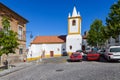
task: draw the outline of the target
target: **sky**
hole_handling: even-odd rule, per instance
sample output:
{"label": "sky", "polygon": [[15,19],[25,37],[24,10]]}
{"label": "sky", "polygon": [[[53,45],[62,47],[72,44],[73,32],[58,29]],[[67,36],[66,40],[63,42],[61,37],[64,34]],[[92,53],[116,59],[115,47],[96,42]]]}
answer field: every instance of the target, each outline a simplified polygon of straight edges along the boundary
{"label": "sky", "polygon": [[[82,18],[82,24],[81,28],[82,34],[83,35],[86,30],[87,32],[90,28],[90,26],[95,19],[99,19],[103,21],[103,24],[105,24],[106,17],[107,17],[110,10],[111,5],[112,5],[118,1],[119,0],[0,0],[0,2],[1,2],[8,7],[23,17],[29,21],[26,26],[27,32],[26,34],[27,38],[27,47],[32,39],[33,39],[37,36],[43,36],[60,35],[67,35],[68,29],[68,13],[71,13],[72,15],[73,7],[76,6],[77,11],[79,11]],[[31,40],[30,35],[32,32],[33,37]]]}

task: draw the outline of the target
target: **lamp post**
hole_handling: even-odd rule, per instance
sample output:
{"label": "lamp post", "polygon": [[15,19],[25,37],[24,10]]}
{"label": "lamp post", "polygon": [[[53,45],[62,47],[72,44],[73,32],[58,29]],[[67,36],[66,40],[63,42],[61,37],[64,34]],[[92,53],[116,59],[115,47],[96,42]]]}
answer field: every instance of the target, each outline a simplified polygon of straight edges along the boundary
{"label": "lamp post", "polygon": [[[33,37],[32,32],[33,31],[24,31],[25,36],[27,34],[25,33],[30,33],[30,37],[29,35],[30,38],[30,42],[31,41]],[[32,60],[32,51],[31,50],[27,50],[30,51],[31,51],[31,52],[30,56]],[[27,56],[28,52],[26,54],[26,58],[27,60]],[[32,48],[27,48],[30,49]]]}

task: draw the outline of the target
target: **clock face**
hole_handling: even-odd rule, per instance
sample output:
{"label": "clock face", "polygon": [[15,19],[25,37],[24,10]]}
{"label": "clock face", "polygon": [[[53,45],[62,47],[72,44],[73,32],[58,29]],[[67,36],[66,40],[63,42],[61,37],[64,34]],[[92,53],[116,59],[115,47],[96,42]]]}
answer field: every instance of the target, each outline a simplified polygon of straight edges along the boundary
{"label": "clock face", "polygon": [[70,19],[69,22],[69,33],[72,34],[80,34],[80,20],[78,19]]}

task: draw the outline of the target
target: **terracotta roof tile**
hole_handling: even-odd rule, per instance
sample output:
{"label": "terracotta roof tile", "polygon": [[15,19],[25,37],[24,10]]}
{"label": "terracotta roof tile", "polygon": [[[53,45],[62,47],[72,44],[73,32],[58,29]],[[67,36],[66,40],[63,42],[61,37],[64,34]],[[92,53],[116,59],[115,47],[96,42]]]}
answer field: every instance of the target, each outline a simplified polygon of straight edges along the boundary
{"label": "terracotta roof tile", "polygon": [[35,37],[35,38],[31,43],[31,44],[35,44],[46,43],[62,43],[66,42],[66,35],[62,35],[60,36],[39,36]]}

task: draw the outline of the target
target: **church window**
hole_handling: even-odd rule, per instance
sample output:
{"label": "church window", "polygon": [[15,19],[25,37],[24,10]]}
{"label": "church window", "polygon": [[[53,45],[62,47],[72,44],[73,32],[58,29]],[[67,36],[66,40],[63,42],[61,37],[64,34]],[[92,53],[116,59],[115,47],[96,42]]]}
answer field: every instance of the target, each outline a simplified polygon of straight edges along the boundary
{"label": "church window", "polygon": [[72,47],[70,44],[70,49],[71,51]]}
{"label": "church window", "polygon": [[61,49],[57,48],[58,51]]}
{"label": "church window", "polygon": [[72,26],[75,26],[76,24],[76,20],[73,20],[72,22]]}

